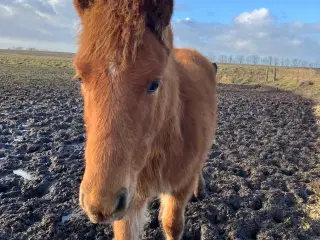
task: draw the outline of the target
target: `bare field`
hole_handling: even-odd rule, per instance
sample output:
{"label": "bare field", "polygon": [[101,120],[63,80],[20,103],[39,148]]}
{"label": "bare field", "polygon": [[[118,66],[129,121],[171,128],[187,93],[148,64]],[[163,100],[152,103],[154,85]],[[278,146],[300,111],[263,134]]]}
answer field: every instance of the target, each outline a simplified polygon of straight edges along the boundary
{"label": "bare field", "polygon": [[[202,201],[190,200],[186,212],[184,240],[253,239],[263,240],[268,239],[313,240],[320,239],[320,159],[319,130],[314,109],[314,102],[288,91],[282,91],[271,86],[255,85],[242,85],[236,76],[248,76],[235,66],[219,65],[219,77],[222,82],[225,72],[234,77],[233,84],[218,84],[218,119],[217,136],[203,170],[208,194]],[[78,206],[78,189],[84,169],[83,155],[85,138],[84,134],[82,100],[78,81],[70,80],[74,73],[69,59],[1,55],[0,61],[0,239],[112,239],[113,235],[111,227],[91,224]],[[157,218],[159,203],[154,199],[149,206],[149,220],[145,227],[142,240],[163,239],[160,225]],[[26,179],[12,171],[20,169],[32,175]]]}

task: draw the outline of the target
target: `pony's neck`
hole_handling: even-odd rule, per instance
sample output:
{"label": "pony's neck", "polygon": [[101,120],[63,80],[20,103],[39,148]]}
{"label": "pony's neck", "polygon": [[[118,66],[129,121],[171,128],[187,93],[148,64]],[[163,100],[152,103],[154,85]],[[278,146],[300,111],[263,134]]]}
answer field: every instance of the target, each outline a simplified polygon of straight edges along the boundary
{"label": "pony's neck", "polygon": [[176,145],[180,141],[182,141],[181,125],[181,121],[182,107],[180,96],[180,84],[179,73],[177,68],[178,64],[175,60],[174,54],[174,50],[171,51],[165,73],[165,81],[168,81],[169,87],[167,97],[168,98],[167,105],[165,120],[163,127],[160,133],[161,142],[165,141],[166,142],[175,142]]}
{"label": "pony's neck", "polygon": [[165,71],[165,76],[164,76],[169,83],[170,87],[169,89],[170,93],[168,94],[169,102],[169,106],[167,106],[167,115],[168,113],[167,119],[170,119],[174,114],[174,116],[178,114],[179,116],[179,111],[178,111],[180,103],[179,95],[180,91],[179,84],[179,78],[177,70],[177,63],[175,60],[174,50],[173,37],[173,33],[171,25],[167,25],[169,26],[164,30],[162,38],[165,45],[170,49],[170,53]]}

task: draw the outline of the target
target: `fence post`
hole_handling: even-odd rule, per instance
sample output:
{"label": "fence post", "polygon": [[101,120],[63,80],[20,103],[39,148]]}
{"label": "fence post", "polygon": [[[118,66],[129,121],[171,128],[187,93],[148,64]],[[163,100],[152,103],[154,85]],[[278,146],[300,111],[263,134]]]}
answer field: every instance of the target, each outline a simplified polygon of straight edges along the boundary
{"label": "fence post", "polygon": [[274,67],[274,69],[273,73],[274,73],[273,77],[273,81],[276,81],[276,67]]}
{"label": "fence post", "polygon": [[267,67],[266,72],[265,80],[267,83],[268,79],[268,69]]}

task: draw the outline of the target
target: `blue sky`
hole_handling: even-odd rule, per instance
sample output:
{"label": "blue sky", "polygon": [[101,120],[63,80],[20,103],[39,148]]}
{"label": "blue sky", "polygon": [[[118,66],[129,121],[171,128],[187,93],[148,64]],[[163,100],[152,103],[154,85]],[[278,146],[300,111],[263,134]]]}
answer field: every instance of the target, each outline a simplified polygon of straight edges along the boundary
{"label": "blue sky", "polygon": [[184,18],[188,17],[196,19],[199,21],[208,22],[214,21],[229,24],[232,22],[233,17],[238,15],[243,12],[250,12],[255,9],[264,8],[268,8],[274,15],[278,17],[280,22],[288,22],[297,20],[308,23],[320,21],[320,0],[250,0],[209,0],[181,0],[177,2],[177,10],[174,15],[174,18]]}
{"label": "blue sky", "polygon": [[[176,47],[187,47],[196,49],[213,60],[222,55],[248,55],[273,56],[281,58],[297,58],[312,61],[320,60],[320,0],[314,0],[212,0],[176,0],[174,15],[172,21],[174,32],[174,39]],[[77,28],[79,21],[71,0],[0,0],[0,48],[20,47],[32,47],[56,51],[75,52]]]}

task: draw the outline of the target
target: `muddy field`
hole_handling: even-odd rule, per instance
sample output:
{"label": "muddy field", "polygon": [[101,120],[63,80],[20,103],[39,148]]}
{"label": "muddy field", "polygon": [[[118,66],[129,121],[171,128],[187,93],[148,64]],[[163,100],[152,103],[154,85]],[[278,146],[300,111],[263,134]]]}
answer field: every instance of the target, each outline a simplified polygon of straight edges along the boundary
{"label": "muddy field", "polygon": [[[319,201],[320,153],[317,141],[319,134],[317,123],[312,111],[312,103],[295,95],[269,88],[219,85],[219,119],[216,139],[204,168],[208,196],[201,201],[190,201],[187,207],[184,240],[235,239],[267,239],[320,239]],[[0,65],[0,239],[112,239],[113,234],[110,227],[91,224],[87,218],[78,208],[78,189],[84,168],[83,159],[84,141],[85,137],[82,116],[82,100],[79,90],[79,84],[71,80],[72,73],[71,69],[29,66],[21,65]],[[150,219],[143,234],[143,240],[164,239],[157,218],[159,204],[156,200],[150,204]],[[27,179],[12,171],[21,169],[31,175]]]}

